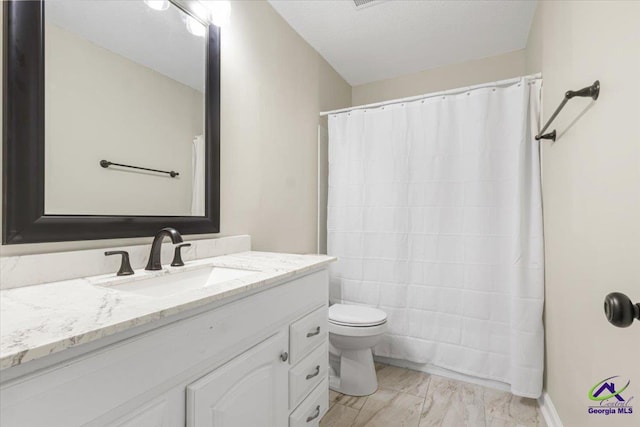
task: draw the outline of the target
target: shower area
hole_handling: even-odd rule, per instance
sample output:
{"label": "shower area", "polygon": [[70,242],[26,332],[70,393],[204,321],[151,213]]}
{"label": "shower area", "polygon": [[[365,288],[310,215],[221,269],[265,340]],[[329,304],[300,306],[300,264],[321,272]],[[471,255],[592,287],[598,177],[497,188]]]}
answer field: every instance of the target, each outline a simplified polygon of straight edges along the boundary
{"label": "shower area", "polygon": [[544,359],[544,332],[542,320],[544,297],[544,268],[539,143],[535,136],[540,127],[541,76],[536,75],[328,113],[328,152],[327,253],[339,259],[330,269],[330,301],[375,307],[388,313],[388,331],[374,350],[375,357],[410,364],[428,372],[440,370],[472,380],[496,382],[516,395],[535,398],[541,396]]}

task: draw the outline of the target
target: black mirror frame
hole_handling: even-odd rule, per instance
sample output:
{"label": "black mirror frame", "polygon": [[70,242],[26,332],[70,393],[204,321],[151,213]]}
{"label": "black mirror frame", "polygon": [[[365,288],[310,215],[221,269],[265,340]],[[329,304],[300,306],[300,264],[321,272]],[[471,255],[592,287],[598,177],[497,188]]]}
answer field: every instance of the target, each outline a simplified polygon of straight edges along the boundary
{"label": "black mirror frame", "polygon": [[30,1],[12,0],[3,2],[3,208],[2,244],[13,244],[136,237],[150,236],[163,227],[174,227],[184,234],[219,233],[220,210],[220,29],[213,25],[208,27],[205,109],[206,174],[205,185],[205,217],[171,216],[45,215],[44,206],[44,0]]}

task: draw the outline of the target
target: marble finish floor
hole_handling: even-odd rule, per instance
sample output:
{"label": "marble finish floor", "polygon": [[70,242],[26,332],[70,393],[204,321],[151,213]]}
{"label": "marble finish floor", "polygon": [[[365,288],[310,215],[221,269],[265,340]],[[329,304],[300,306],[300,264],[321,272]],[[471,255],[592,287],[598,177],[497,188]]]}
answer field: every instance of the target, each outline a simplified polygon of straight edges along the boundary
{"label": "marble finish floor", "polygon": [[514,396],[510,393],[411,370],[376,363],[379,388],[377,392],[372,395],[364,397],[353,397],[330,391],[330,409],[319,423],[321,427],[451,427],[547,427],[535,400]]}

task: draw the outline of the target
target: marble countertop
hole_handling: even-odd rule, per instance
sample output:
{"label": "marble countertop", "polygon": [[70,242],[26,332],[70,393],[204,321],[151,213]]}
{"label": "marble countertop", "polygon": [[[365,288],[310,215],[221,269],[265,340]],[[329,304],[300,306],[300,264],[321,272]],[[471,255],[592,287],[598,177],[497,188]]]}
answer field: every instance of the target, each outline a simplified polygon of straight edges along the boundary
{"label": "marble countertop", "polygon": [[129,276],[129,281],[164,275],[209,265],[219,267],[254,270],[254,274],[212,285],[163,297],[152,297],[110,288],[104,284],[123,280],[114,274],[76,279],[0,291],[0,371],[5,369],[139,326],[217,301],[261,288],[321,268],[336,259],[322,255],[298,255],[260,252],[244,252],[186,262],[186,266],[151,272],[137,270],[135,276]]}

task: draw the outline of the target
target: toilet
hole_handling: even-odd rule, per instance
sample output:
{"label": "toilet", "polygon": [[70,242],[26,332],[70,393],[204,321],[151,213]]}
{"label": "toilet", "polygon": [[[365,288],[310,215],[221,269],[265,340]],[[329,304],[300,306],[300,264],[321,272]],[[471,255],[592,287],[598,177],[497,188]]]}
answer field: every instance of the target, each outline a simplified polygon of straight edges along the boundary
{"label": "toilet", "polygon": [[372,349],[379,341],[386,330],[387,324],[387,314],[381,310],[364,306],[341,304],[334,304],[329,307],[329,331],[330,353],[329,357],[330,369],[330,376],[329,387],[334,391],[353,396],[365,396],[374,393],[377,389],[377,379],[372,354]]}

